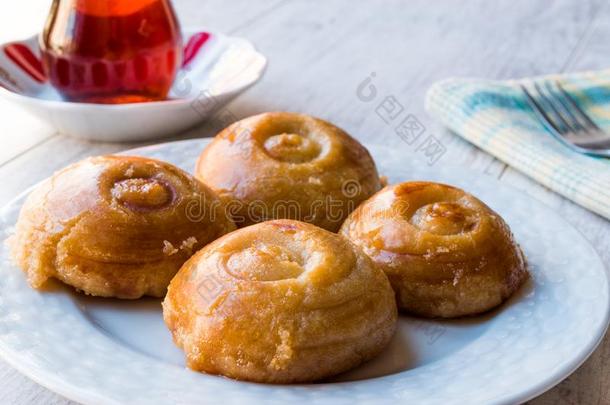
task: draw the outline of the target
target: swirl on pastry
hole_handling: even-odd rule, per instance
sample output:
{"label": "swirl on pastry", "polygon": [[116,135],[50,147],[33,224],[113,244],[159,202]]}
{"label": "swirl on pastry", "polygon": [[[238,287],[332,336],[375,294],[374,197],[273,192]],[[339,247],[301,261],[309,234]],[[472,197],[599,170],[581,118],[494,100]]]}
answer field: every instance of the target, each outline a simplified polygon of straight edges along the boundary
{"label": "swirl on pastry", "polygon": [[401,310],[428,317],[454,317],[479,313],[497,306],[510,296],[524,281],[528,275],[524,257],[507,225],[500,216],[475,197],[457,188],[441,184],[426,182],[408,182],[387,187],[361,205],[344,223],[340,232],[362,248],[387,274],[397,294],[398,305]]}
{"label": "swirl on pastry", "polygon": [[[207,187],[175,166],[159,161],[137,157],[115,156],[104,156],[87,159],[63,169],[44,182],[31,193],[21,210],[12,242],[13,257],[26,273],[30,284],[38,289],[50,278],[56,278],[88,294],[99,296],[126,298],[138,298],[143,295],[162,297],[171,279],[191,254],[212,240],[234,229],[234,224],[224,215],[224,207],[219,198]],[[187,207],[193,203],[199,205],[200,211],[197,217],[190,215]]]}
{"label": "swirl on pastry", "polygon": [[235,123],[222,131],[202,153],[196,167],[196,176],[229,202],[233,209],[234,219],[238,226],[244,226],[270,219],[297,219],[317,225],[327,230],[336,231],[350,212],[363,201],[382,187],[374,162],[366,149],[346,133],[332,124],[310,116],[292,113],[277,112],[257,115]]}
{"label": "swirl on pastry", "polygon": [[227,235],[205,247],[187,262],[172,281],[163,305],[165,322],[172,332],[175,341],[185,352],[188,366],[195,370],[249,381],[283,383],[313,381],[345,371],[376,355],[389,341],[395,330],[397,311],[393,292],[385,275],[371,263],[370,259],[343,237],[305,223],[291,220],[275,220],[240,229]]}

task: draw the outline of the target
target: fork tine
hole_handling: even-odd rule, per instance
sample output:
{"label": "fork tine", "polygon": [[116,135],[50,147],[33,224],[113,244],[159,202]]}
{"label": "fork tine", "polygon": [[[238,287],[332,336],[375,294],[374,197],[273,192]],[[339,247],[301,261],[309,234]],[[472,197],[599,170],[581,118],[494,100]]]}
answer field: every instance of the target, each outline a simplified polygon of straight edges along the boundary
{"label": "fork tine", "polygon": [[533,89],[529,89],[523,84],[519,85],[526,97],[529,105],[551,134],[567,146],[578,152],[601,157],[610,157],[610,135],[599,128],[591,119],[578,105],[574,99],[565,91],[559,82],[555,83],[561,95],[546,81],[546,93],[542,89],[540,84],[534,83]]}
{"label": "fork tine", "polygon": [[524,85],[520,85],[520,86],[527,98],[532,109],[536,112],[542,117],[542,121],[546,123],[547,125],[551,126],[553,130],[559,134],[563,134],[563,129],[558,126],[548,114],[544,107],[538,102]]}
{"label": "fork tine", "polygon": [[552,94],[547,95],[540,85],[536,82],[534,86],[537,91],[540,98],[547,107],[552,111],[554,115],[561,123],[564,130],[559,132],[562,134],[573,132],[578,132],[578,129],[574,128],[571,124],[561,113],[559,103],[555,99]]}
{"label": "fork tine", "polygon": [[555,105],[561,109],[560,113],[572,129],[573,128],[576,132],[582,131],[587,132],[587,122],[582,123],[578,113],[574,113],[570,103],[565,98],[565,92],[557,91],[552,87],[552,82],[548,81],[545,81],[545,87],[549,96],[551,100],[556,100]]}
{"label": "fork tine", "polygon": [[571,110],[581,117],[579,118],[582,120],[592,129],[599,131],[602,131],[593,121],[581,108],[578,104],[573,98],[563,87],[559,81],[556,81],[555,83],[557,87],[572,108]]}

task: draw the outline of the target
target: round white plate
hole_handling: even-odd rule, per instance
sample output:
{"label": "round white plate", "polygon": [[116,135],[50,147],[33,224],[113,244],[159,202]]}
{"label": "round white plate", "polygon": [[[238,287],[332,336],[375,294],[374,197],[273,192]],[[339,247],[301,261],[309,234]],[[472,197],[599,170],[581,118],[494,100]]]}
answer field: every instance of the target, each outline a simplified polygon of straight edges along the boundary
{"label": "round white plate", "polygon": [[[381,172],[393,182],[417,179],[442,181],[462,187],[478,196],[506,219],[527,256],[533,277],[517,294],[498,310],[475,318],[439,322],[400,316],[398,330],[390,346],[376,359],[331,381],[306,385],[271,385],[248,383],[192,372],[185,368],[182,354],[173,344],[169,333],[163,324],[159,300],[121,301],[86,297],[57,284],[42,292],[29,288],[21,271],[10,264],[6,246],[0,252],[0,354],[12,365],[41,384],[69,398],[86,403],[212,403],[237,404],[262,402],[280,404],[289,401],[315,402],[319,404],[388,403],[448,404],[513,403],[527,400],[552,387],[576,369],[594,349],[605,333],[609,314],[608,279],[602,263],[593,249],[578,232],[542,204],[481,174],[455,168],[419,164],[404,158],[400,151],[368,144]],[[147,147],[128,152],[169,161],[190,171],[197,156],[208,140],[191,140]],[[23,195],[4,208],[1,216],[3,231],[9,235],[23,200]]]}

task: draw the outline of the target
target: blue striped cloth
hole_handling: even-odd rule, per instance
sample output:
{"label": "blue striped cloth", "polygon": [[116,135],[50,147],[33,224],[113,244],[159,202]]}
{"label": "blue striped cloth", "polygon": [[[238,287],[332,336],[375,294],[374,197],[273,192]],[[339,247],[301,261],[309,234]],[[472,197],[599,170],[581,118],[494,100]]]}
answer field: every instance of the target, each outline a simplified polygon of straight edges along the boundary
{"label": "blue striped cloth", "polygon": [[610,130],[610,70],[599,72],[589,72],[570,75],[558,75],[515,81],[496,81],[465,79],[450,79],[434,84],[428,92],[426,100],[427,111],[460,136],[535,180],[580,205],[610,220],[610,159],[593,157],[574,152],[553,137],[535,115],[519,87],[521,83],[529,84],[533,81],[560,80],[565,89],[574,97],[600,127]]}

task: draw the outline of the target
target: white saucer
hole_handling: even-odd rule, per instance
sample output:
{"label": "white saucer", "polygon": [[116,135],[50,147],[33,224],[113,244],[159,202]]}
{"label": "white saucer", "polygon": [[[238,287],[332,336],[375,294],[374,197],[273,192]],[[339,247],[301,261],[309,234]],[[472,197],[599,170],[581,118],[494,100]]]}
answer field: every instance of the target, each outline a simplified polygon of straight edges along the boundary
{"label": "white saucer", "polygon": [[[44,292],[30,289],[21,271],[10,263],[5,245],[0,248],[0,355],[13,366],[39,383],[71,399],[85,403],[127,403],[160,404],[166,403],[281,404],[288,402],[331,404],[369,403],[374,404],[507,404],[525,401],[554,386],[581,365],[600,342],[607,328],[610,304],[606,271],[595,251],[578,232],[544,205],[522,193],[481,174],[453,167],[433,167],[406,160],[400,151],[376,145],[367,145],[383,174],[392,182],[418,179],[441,181],[462,187],[478,196],[506,219],[527,256],[533,279],[502,307],[484,316],[452,321],[433,321],[400,316],[398,330],[390,346],[376,359],[331,381],[306,385],[271,385],[247,383],[189,371],[185,367],[182,353],[172,343],[170,334],[162,322],[160,300],[121,301],[86,297],[58,284]],[[126,152],[166,160],[190,171],[200,151],[209,140],[191,140],[152,146]],[[4,208],[0,218],[5,235],[9,234],[24,199],[22,195]]]}
{"label": "white saucer", "polygon": [[47,81],[40,62],[38,35],[23,41],[0,45],[0,95],[13,101],[48,123],[62,133],[76,137],[92,140],[111,142],[139,141],[172,135],[189,128],[202,121],[260,79],[266,66],[266,58],[256,50],[251,43],[243,39],[207,32],[203,29],[189,29],[182,34],[186,45],[193,52],[191,61],[183,67],[178,74],[167,101],[113,105],[65,102]]}

